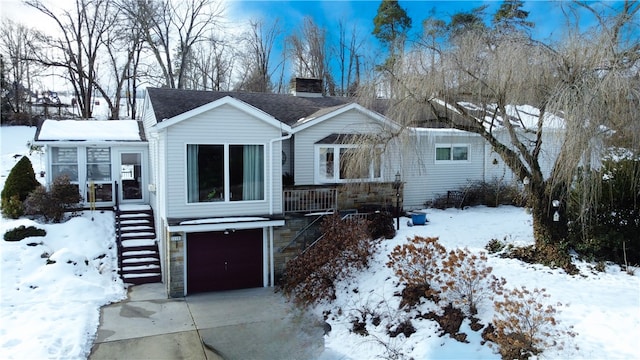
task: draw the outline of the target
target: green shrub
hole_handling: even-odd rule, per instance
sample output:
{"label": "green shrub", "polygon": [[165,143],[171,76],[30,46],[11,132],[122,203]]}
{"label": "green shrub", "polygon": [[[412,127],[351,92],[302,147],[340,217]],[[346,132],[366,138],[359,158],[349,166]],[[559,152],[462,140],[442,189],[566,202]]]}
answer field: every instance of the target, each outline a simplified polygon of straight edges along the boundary
{"label": "green shrub", "polygon": [[32,164],[26,156],[23,156],[15,165],[10,172],[6,180],[5,185],[0,195],[2,199],[1,204],[3,215],[10,218],[17,218],[23,215],[24,212],[22,203],[28,196],[39,184],[36,179]]}
{"label": "green shrub", "polygon": [[8,231],[4,235],[4,241],[19,241],[29,237],[37,237],[35,236],[41,237],[46,236],[46,231],[42,229],[37,228],[33,226],[26,227],[22,225],[18,227]]}
{"label": "green shrub", "polygon": [[571,222],[569,240],[571,246],[581,255],[590,260],[603,261],[611,261],[621,264],[627,263],[634,264],[640,263],[640,160],[623,159],[616,161],[605,161],[600,171],[585,175],[602,178],[601,195],[599,201],[589,206],[585,211],[580,205],[580,196],[584,193],[583,189],[584,183],[579,181],[571,193],[569,205],[570,217],[578,220]]}
{"label": "green shrub", "polygon": [[17,219],[23,215],[24,215],[24,206],[23,201],[20,200],[18,195],[14,195],[5,200],[5,198],[2,199],[2,213],[5,217],[13,219]]}
{"label": "green shrub", "polygon": [[64,218],[65,212],[74,211],[78,208],[78,204],[82,199],[79,193],[76,185],[70,184],[68,176],[60,176],[54,180],[49,191],[45,188],[41,186],[34,190],[25,202],[25,213],[32,215],[42,215],[46,221],[60,222]]}

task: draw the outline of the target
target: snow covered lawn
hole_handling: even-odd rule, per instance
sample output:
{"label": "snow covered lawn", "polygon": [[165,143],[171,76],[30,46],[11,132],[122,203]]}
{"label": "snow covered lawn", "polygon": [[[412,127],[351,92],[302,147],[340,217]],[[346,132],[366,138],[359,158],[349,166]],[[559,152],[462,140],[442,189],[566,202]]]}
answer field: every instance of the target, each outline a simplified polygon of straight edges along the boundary
{"label": "snow covered lawn", "polygon": [[[126,292],[123,284],[117,275],[117,252],[114,241],[114,216],[112,212],[85,212],[61,224],[40,224],[27,219],[11,220],[3,218],[0,222],[0,235],[20,225],[37,227],[47,232],[46,237],[32,237],[16,242],[7,242],[0,238],[0,359],[85,359],[89,354],[99,322],[100,306],[126,298]],[[35,128],[23,127],[1,127],[0,131],[2,150],[2,159],[0,175],[0,189],[4,186],[7,175],[19,158],[13,155],[29,155],[37,174],[43,167],[41,153],[30,153],[26,143],[34,138]]]}
{"label": "snow covered lawn", "polygon": [[[533,244],[531,217],[523,208],[507,207],[493,208],[477,207],[464,210],[452,209],[442,210],[428,209],[428,225],[408,227],[402,220],[400,230],[394,239],[383,241],[379,252],[368,270],[360,273],[354,278],[339,284],[335,301],[319,305],[315,310],[319,313],[331,312],[327,321],[333,328],[326,337],[324,359],[373,359],[377,358],[424,359],[500,359],[499,355],[486,345],[481,345],[481,333],[470,330],[468,321],[462,324],[461,331],[467,334],[469,343],[461,343],[447,336],[439,337],[439,325],[433,321],[415,318],[416,312],[408,313],[399,309],[400,296],[393,295],[403,290],[392,271],[385,266],[389,254],[395,246],[404,243],[408,237],[420,236],[439,237],[442,244],[449,249],[466,246],[473,252],[484,251],[484,247],[492,238],[516,245]],[[551,359],[624,359],[637,358],[637,342],[640,337],[640,269],[632,277],[612,264],[603,272],[593,271],[593,264],[577,262],[581,275],[571,276],[562,271],[538,265],[531,265],[515,260],[489,256],[488,261],[495,275],[506,279],[508,289],[524,285],[529,289],[544,288],[550,296],[548,300],[550,304],[562,303],[557,318],[563,328],[573,326],[573,331],[579,333],[575,338],[557,339],[565,342],[564,350],[548,349],[539,357]],[[361,315],[362,310],[375,312],[384,319],[377,327],[369,319],[367,325],[368,337],[352,333],[352,320]],[[410,319],[417,331],[407,338],[403,334],[391,339],[386,332],[386,324],[397,324],[404,319]],[[488,302],[479,308],[479,317],[484,325],[493,318],[493,306]],[[422,313],[429,311],[428,305],[422,305]]]}

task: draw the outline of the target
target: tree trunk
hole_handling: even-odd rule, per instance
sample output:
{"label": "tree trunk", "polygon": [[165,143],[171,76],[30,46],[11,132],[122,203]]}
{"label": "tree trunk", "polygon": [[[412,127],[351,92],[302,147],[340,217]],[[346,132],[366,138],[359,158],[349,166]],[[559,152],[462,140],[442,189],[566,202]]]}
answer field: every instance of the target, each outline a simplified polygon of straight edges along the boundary
{"label": "tree trunk", "polygon": [[566,186],[556,186],[551,189],[551,184],[545,183],[536,190],[533,185],[530,194],[529,205],[532,211],[534,238],[537,247],[548,245],[557,245],[562,243],[566,240],[568,233],[568,226],[565,208],[566,198]]}

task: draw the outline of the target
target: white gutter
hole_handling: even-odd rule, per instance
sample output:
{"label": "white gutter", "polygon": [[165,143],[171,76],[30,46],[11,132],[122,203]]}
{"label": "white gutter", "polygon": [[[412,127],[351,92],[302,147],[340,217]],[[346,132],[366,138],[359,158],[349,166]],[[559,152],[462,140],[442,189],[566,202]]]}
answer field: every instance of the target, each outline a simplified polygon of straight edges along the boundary
{"label": "white gutter", "polygon": [[292,134],[290,132],[288,135],[277,138],[271,139],[269,142],[269,158],[268,160],[270,172],[268,179],[269,184],[267,188],[269,196],[269,215],[273,215],[273,188],[272,188],[274,172],[273,159],[273,147],[275,142],[286,140],[291,138]]}

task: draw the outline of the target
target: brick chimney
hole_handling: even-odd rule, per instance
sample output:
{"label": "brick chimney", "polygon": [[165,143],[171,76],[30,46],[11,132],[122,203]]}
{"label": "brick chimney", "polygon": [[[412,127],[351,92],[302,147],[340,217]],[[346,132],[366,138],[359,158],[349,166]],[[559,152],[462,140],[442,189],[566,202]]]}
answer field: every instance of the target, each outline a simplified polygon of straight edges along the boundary
{"label": "brick chimney", "polygon": [[292,95],[302,97],[323,97],[323,83],[322,79],[308,78],[302,78],[296,77],[291,80],[291,91]]}

